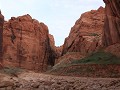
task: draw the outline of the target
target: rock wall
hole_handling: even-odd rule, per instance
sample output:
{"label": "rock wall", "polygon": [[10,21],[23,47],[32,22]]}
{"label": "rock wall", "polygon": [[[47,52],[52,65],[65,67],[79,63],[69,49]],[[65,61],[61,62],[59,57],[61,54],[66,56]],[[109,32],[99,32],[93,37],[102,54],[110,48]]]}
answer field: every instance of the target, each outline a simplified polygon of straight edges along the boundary
{"label": "rock wall", "polygon": [[52,58],[53,56],[52,63],[55,63],[55,61],[53,61],[54,60],[60,57],[62,52],[62,46],[59,47],[55,46],[54,36],[50,34],[49,33],[50,45],[50,46],[52,50]]}
{"label": "rock wall", "polygon": [[47,65],[50,64],[51,56],[51,49],[49,41],[49,35],[48,28],[44,23],[40,23],[36,20],[34,18],[33,20],[31,16],[27,14],[27,15],[20,16],[16,18],[14,17],[13,17],[7,22],[5,22],[4,26],[4,30],[3,35],[4,33],[3,47],[4,59],[4,65],[7,66],[12,66],[19,67],[31,70],[39,71],[43,71],[47,69]]}
{"label": "rock wall", "polygon": [[82,14],[80,18],[80,19],[77,20],[75,24],[71,29],[69,36],[66,38],[63,46],[63,50],[62,55],[67,53],[68,52],[81,52],[82,56],[83,55],[89,54],[99,49],[101,44],[101,40],[103,27],[104,23],[104,18],[105,14],[104,13],[104,9],[105,8],[101,7],[97,10],[92,10],[88,12]]}
{"label": "rock wall", "polygon": [[55,60],[56,56],[55,50],[56,46],[55,48],[55,43],[53,35],[49,34],[49,38],[51,50],[51,57],[50,55],[51,59],[49,63],[52,65],[54,65]]}
{"label": "rock wall", "polygon": [[3,41],[3,27],[4,21],[4,17],[1,13],[1,10],[0,12],[0,62],[2,62],[2,53]]}
{"label": "rock wall", "polygon": [[117,55],[115,56],[120,57],[120,0],[103,0],[105,4],[105,21],[104,26],[103,41],[103,46],[105,47],[105,51],[114,54],[112,55]]}
{"label": "rock wall", "polygon": [[120,57],[120,43],[116,43],[118,44],[109,45],[111,46],[106,47],[104,51],[112,54],[118,57]]}
{"label": "rock wall", "polygon": [[105,3],[106,4],[105,9],[105,23],[104,27],[103,42],[103,46],[107,47],[108,46],[113,44],[120,43],[120,0],[103,0]]}

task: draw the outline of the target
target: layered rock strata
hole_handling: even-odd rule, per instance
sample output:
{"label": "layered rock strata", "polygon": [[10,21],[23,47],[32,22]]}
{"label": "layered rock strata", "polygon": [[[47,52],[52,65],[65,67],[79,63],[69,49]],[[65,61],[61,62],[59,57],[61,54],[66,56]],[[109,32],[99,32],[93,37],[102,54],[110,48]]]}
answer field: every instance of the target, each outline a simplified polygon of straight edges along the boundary
{"label": "layered rock strata", "polygon": [[31,16],[27,14],[27,15],[20,16],[16,18],[17,17],[13,17],[7,22],[5,22],[4,27],[4,33],[3,31],[4,37],[3,43],[4,55],[4,65],[7,66],[12,66],[19,67],[31,70],[39,71],[43,71],[47,69],[48,64],[51,64],[51,49],[49,41],[49,35],[48,28],[44,23],[40,23],[36,20],[34,18],[33,20]]}
{"label": "layered rock strata", "polygon": [[81,15],[80,19],[77,20],[75,24],[71,29],[69,36],[66,38],[63,46],[63,50],[62,55],[66,54],[68,52],[79,52],[83,55],[86,55],[96,51],[100,48],[101,44],[102,33],[104,22],[104,16],[105,16],[104,12],[104,8],[102,7],[101,7],[97,10],[92,10]]}

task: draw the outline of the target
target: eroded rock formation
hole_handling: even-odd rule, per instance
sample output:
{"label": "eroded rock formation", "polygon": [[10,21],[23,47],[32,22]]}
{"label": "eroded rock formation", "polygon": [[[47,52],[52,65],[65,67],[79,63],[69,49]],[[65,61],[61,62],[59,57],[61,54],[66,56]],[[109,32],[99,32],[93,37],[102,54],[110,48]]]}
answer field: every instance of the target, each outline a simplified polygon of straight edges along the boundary
{"label": "eroded rock formation", "polygon": [[107,52],[117,56],[118,57],[120,57],[120,44],[118,42],[117,44],[111,45],[106,48],[105,47],[105,52]]}
{"label": "eroded rock formation", "polygon": [[105,14],[104,16],[104,9],[105,8],[101,7],[97,10],[92,10],[81,15],[80,19],[77,20],[75,24],[71,29],[71,31],[69,35],[65,40],[63,47],[63,51],[62,54],[66,54],[68,52],[81,52],[82,55],[85,55],[93,52],[99,49],[101,44],[102,30],[103,30],[104,18]]}
{"label": "eroded rock formation", "polygon": [[113,44],[118,43],[120,43],[120,0],[103,0],[105,3],[106,4],[105,9],[105,16],[106,14],[105,19],[104,31],[103,38],[103,45],[106,47]]}
{"label": "eroded rock formation", "polygon": [[49,35],[50,42],[50,46],[51,48],[53,53],[51,54],[54,56],[51,56],[55,58],[53,59],[59,58],[61,56],[62,50],[62,46],[59,47],[55,46],[54,36],[50,34]]}
{"label": "eroded rock formation", "polygon": [[3,27],[4,21],[4,17],[1,13],[1,10],[0,12],[0,62],[2,62],[2,53],[3,55],[2,51],[4,50],[2,50],[3,44]]}
{"label": "eroded rock formation", "polygon": [[13,17],[7,22],[5,22],[4,29],[4,39],[3,43],[4,55],[4,65],[7,66],[13,66],[20,67],[31,70],[40,71],[46,70],[48,64],[52,64],[50,63],[51,59],[51,49],[49,41],[49,35],[48,28],[44,23],[40,23],[36,20],[34,18],[33,20],[31,16],[27,14],[27,15],[16,17],[18,18]]}

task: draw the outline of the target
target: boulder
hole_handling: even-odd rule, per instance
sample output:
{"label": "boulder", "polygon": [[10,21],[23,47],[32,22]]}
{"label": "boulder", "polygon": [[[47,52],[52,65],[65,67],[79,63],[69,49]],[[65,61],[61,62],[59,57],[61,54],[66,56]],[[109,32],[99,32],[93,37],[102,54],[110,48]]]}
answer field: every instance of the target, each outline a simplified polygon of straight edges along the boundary
{"label": "boulder", "polygon": [[1,82],[0,83],[0,88],[11,87],[9,86],[13,87],[14,85],[14,83],[9,81],[3,81]]}

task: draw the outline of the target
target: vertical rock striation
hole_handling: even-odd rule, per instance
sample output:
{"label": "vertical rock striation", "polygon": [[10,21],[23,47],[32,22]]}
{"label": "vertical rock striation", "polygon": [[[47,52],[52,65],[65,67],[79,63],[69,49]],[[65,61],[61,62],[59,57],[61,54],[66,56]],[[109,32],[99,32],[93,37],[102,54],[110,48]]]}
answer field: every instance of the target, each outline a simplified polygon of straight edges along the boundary
{"label": "vertical rock striation", "polygon": [[3,49],[3,27],[4,21],[4,17],[1,13],[1,10],[0,12],[0,62],[2,62],[2,58],[3,52],[2,53]]}
{"label": "vertical rock striation", "polygon": [[77,20],[75,24],[71,29],[69,36],[66,38],[63,46],[63,50],[62,54],[66,54],[68,52],[79,52],[83,55],[89,54],[99,49],[101,44],[102,33],[104,22],[104,9],[105,8],[101,7],[97,10],[92,10],[81,15],[80,19]]}
{"label": "vertical rock striation", "polygon": [[103,0],[106,6],[105,7],[105,22],[104,26],[103,41],[103,45],[105,48],[106,46],[105,51],[113,54],[119,57],[120,57],[120,0]]}
{"label": "vertical rock striation", "polygon": [[51,49],[49,39],[49,35],[48,28],[44,23],[40,23],[36,20],[34,18],[33,20],[31,16],[27,14],[27,15],[20,16],[16,18],[14,17],[13,17],[7,22],[5,22],[4,29],[4,39],[3,43],[4,55],[4,65],[10,66],[14,66],[23,68],[31,70],[39,71],[43,71],[47,69],[47,65],[48,65],[52,58],[51,57]]}
{"label": "vertical rock striation", "polygon": [[103,42],[103,46],[107,47],[108,46],[113,44],[118,43],[120,42],[120,0],[103,0],[105,3],[106,4],[105,9],[105,22],[104,27]]}
{"label": "vertical rock striation", "polygon": [[50,45],[52,53],[52,58],[54,58],[50,60],[52,60],[51,63],[53,63],[54,66],[55,61],[52,61],[60,57],[62,52],[62,46],[58,47],[55,46],[54,36],[50,34],[49,33]]}

